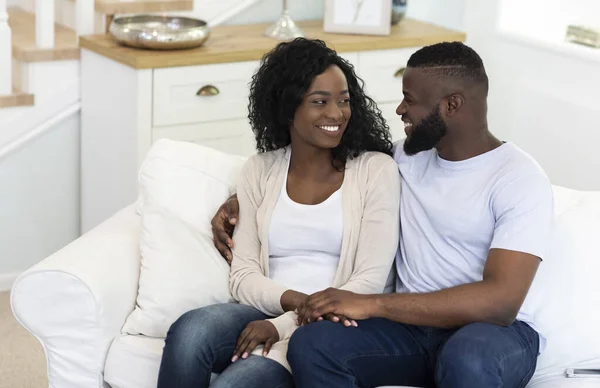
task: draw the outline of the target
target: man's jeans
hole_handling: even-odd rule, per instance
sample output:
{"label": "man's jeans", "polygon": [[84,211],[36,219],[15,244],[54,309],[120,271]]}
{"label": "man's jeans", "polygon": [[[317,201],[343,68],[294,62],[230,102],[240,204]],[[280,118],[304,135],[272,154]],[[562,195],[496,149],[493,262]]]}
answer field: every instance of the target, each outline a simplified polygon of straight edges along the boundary
{"label": "man's jeans", "polygon": [[358,322],[358,327],[345,327],[338,323],[326,322],[311,323],[296,330],[290,341],[288,356],[297,388],[329,387],[333,388],[359,387],[364,388],[391,385],[404,385],[422,387],[457,388],[524,388],[534,373],[537,361],[539,342],[538,334],[526,324],[518,321],[508,327],[479,323],[469,325],[457,330],[452,330],[406,325],[382,319],[371,319]]}
{"label": "man's jeans", "polygon": [[[218,388],[235,388],[239,387],[252,388],[291,388],[293,384],[291,375],[286,368],[275,361],[261,356],[252,355],[248,358],[231,363],[238,337],[249,322],[268,318],[265,314],[249,306],[231,303],[211,306],[191,311],[181,316],[170,328],[167,336],[158,378],[158,388],[198,388],[207,387]],[[214,382],[210,384],[211,372],[220,373]]]}

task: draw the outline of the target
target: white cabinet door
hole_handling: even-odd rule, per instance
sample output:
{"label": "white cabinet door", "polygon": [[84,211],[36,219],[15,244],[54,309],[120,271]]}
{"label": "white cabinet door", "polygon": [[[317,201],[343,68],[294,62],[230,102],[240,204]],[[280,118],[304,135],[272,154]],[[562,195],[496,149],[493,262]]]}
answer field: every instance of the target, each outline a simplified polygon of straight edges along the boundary
{"label": "white cabinet door", "polygon": [[355,67],[355,70],[358,74],[359,68],[358,70],[359,62],[359,53],[357,52],[342,52],[337,54],[349,62]]}
{"label": "white cabinet door", "polygon": [[164,138],[180,141],[186,141],[207,146],[225,152],[245,156],[256,154],[254,135],[250,127],[247,119],[238,119],[207,123],[199,123],[195,124],[160,128],[153,129],[153,142],[159,139]]}
{"label": "white cabinet door", "polygon": [[408,60],[412,54],[420,48],[416,48],[362,52],[359,55],[359,64],[360,74],[365,82],[365,89],[368,95],[376,101],[380,103],[394,102],[402,99],[402,77]]}

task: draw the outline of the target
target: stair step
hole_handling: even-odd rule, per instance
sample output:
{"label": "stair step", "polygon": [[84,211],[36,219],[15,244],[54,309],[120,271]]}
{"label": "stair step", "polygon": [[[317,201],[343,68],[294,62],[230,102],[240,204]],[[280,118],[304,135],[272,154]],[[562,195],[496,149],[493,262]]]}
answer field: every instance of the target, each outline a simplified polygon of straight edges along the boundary
{"label": "stair step", "polygon": [[0,108],[16,107],[25,106],[34,106],[34,95],[18,91],[14,89],[13,94],[7,95],[0,95]]}
{"label": "stair step", "polygon": [[36,47],[35,30],[35,15],[17,7],[9,7],[7,11],[9,16],[9,22],[12,32],[12,54],[14,59],[25,62],[36,62],[60,60],[75,60],[80,58],[80,49],[78,43],[76,32],[66,27],[55,24],[55,43],[54,48],[48,49],[44,49]]}
{"label": "stair step", "polygon": [[[189,11],[193,10],[193,0],[95,0],[95,10],[100,13],[108,15],[136,13],[166,12],[171,11]],[[75,0],[69,0],[74,2]]]}

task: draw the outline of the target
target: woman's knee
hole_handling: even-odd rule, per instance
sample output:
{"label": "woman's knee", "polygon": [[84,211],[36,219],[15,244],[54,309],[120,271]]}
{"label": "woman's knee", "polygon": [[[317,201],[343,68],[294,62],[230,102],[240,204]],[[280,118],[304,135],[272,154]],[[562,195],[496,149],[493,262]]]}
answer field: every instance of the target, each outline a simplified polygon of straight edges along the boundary
{"label": "woman's knee", "polygon": [[291,373],[284,367],[276,361],[257,355],[252,355],[246,359],[241,359],[230,365],[216,380],[211,386],[211,388],[234,388],[238,387],[255,388],[265,388],[269,387],[276,388],[293,388],[293,381]]}
{"label": "woman's knee", "polygon": [[206,342],[214,335],[214,328],[218,325],[215,321],[214,316],[209,305],[208,307],[192,310],[185,313],[174,322],[170,327],[165,341],[168,347],[187,348],[193,349]]}

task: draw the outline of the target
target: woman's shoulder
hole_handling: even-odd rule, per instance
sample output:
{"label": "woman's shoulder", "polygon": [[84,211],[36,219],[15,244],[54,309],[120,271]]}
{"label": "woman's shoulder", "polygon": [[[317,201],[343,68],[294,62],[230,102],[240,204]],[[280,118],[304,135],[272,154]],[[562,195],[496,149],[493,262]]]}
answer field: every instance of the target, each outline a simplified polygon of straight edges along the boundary
{"label": "woman's shoulder", "polygon": [[260,177],[268,174],[285,156],[288,147],[272,151],[258,153],[249,157],[245,163],[243,169],[244,174],[248,175],[252,175],[256,177]]}
{"label": "woman's shoulder", "polygon": [[372,151],[368,151],[362,153],[351,162],[355,165],[360,173],[370,175],[379,173],[383,170],[393,170],[398,171],[398,166],[395,160],[390,155],[380,152]]}

